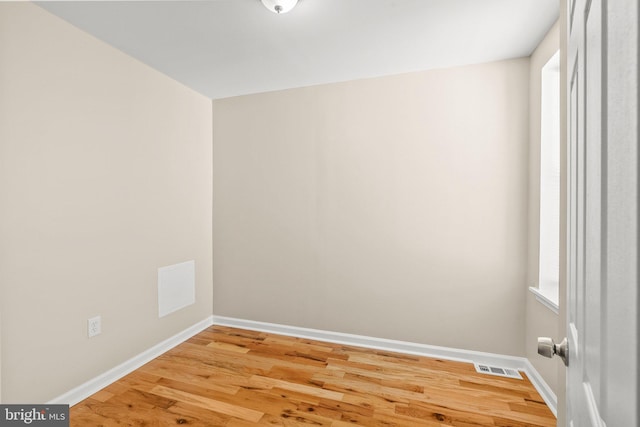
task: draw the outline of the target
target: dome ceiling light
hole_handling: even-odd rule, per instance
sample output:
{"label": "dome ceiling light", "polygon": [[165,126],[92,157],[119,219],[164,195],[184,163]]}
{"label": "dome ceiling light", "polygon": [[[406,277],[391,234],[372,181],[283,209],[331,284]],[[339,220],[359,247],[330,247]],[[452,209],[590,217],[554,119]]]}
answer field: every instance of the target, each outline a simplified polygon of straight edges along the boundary
{"label": "dome ceiling light", "polygon": [[295,7],[298,1],[299,0],[260,0],[266,8],[272,12],[279,14],[287,13]]}

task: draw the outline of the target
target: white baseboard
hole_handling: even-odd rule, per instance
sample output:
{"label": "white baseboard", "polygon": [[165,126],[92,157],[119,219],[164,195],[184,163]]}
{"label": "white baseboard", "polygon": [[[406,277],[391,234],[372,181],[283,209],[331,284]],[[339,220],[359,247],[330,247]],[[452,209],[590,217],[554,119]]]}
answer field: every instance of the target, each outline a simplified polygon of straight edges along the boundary
{"label": "white baseboard", "polygon": [[556,418],[557,418],[557,397],[553,391],[538,372],[533,365],[527,358],[523,358],[526,366],[523,370],[527,375],[534,386]]}
{"label": "white baseboard", "polygon": [[218,316],[211,316],[154,346],[108,371],[57,397],[47,403],[54,404],[65,404],[74,405],[95,393],[212,325],[219,325],[323,341],[368,348],[465,362],[486,364],[519,370],[525,373],[553,413],[557,417],[557,402],[555,394],[527,358],[437,346],[320,330]]}
{"label": "white baseboard", "polygon": [[68,404],[72,406],[81,401],[128,374],[174,347],[200,332],[213,324],[213,315],[199,322],[139,354],[104,373],[57,397],[48,402],[50,404]]}
{"label": "white baseboard", "polygon": [[486,364],[519,370],[525,373],[553,413],[557,418],[557,399],[552,390],[533,366],[527,358],[519,357],[430,345],[357,335],[262,322],[213,315],[213,324],[284,335],[381,350],[466,362]]}

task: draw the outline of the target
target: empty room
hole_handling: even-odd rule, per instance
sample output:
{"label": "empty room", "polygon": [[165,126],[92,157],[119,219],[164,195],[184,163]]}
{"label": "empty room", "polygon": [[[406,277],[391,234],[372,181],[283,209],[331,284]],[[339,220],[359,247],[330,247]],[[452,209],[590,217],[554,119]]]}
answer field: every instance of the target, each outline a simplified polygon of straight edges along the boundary
{"label": "empty room", "polygon": [[639,425],[638,168],[638,2],[581,0],[258,0],[126,1],[0,1],[0,426],[252,426],[635,426]]}

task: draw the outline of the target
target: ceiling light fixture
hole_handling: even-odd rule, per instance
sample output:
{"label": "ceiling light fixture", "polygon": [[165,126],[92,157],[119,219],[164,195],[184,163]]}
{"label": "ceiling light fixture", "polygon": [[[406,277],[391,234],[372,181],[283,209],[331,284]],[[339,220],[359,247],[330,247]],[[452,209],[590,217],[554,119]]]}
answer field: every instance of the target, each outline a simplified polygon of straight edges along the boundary
{"label": "ceiling light fixture", "polygon": [[298,0],[260,0],[266,8],[272,12],[279,14],[286,13],[293,9],[297,5]]}

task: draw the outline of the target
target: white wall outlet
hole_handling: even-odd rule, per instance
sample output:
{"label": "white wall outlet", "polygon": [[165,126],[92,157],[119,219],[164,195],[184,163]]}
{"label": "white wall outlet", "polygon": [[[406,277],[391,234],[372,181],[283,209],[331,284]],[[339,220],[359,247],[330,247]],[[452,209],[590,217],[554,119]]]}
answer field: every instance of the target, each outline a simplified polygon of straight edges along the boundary
{"label": "white wall outlet", "polygon": [[100,334],[101,332],[101,316],[97,316],[88,319],[88,337],[93,337]]}

